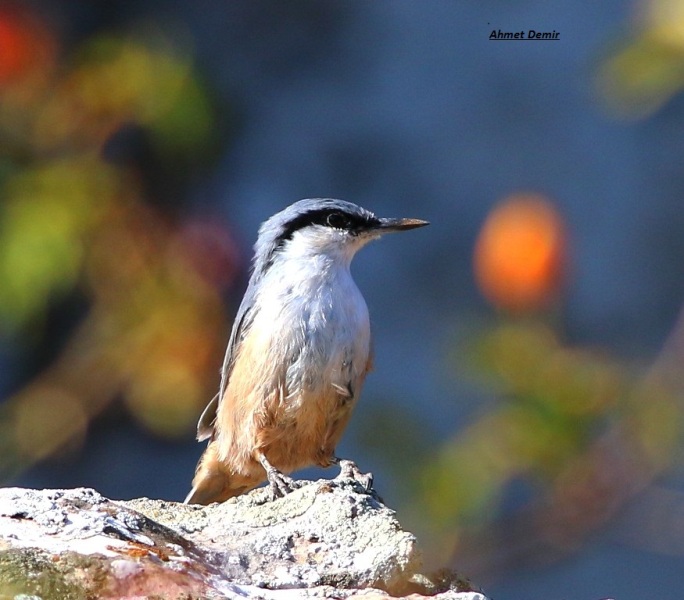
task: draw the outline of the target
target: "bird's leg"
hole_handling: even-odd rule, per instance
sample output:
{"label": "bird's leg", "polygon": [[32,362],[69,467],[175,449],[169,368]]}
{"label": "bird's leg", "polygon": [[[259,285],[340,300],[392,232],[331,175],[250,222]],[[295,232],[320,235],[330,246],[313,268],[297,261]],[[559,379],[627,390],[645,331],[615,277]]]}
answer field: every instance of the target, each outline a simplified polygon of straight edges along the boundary
{"label": "bird's leg", "polygon": [[346,459],[342,459],[334,455],[331,459],[332,464],[337,464],[340,468],[340,473],[336,479],[352,479],[361,484],[364,489],[368,492],[372,491],[373,477],[372,473],[362,473],[354,461]]}
{"label": "bird's leg", "polygon": [[258,450],[253,453],[266,472],[273,500],[282,497],[283,497],[294,490],[297,486],[295,481],[271,465],[262,451]]}

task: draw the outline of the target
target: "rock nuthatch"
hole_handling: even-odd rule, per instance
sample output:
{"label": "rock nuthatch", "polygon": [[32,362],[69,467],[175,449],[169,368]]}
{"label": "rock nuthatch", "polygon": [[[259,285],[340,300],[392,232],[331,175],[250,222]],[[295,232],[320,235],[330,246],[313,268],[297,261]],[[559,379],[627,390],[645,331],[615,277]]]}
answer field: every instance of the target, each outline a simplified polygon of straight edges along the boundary
{"label": "rock nuthatch", "polygon": [[267,479],[274,498],[291,491],[295,482],[285,474],[314,464],[326,467],[335,463],[358,472],[351,461],[342,461],[335,456],[335,448],[350,417],[372,362],[370,323],[367,306],[349,271],[352,258],[363,245],[385,233],[408,230],[429,224],[423,220],[381,218],[355,204],[335,199],[305,199],[292,204],[263,223],[259,231],[250,281],[233,326],[222,369],[220,389],[199,418],[197,438],[210,441],[199,462],[186,503],[206,504],[239,495]]}

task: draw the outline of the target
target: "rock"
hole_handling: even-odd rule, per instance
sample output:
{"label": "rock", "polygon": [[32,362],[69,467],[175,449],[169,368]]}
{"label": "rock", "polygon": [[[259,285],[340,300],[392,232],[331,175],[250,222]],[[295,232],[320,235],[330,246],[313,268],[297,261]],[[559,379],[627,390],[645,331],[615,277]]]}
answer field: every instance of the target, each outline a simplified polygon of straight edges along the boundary
{"label": "rock", "polygon": [[420,557],[413,534],[403,531],[391,510],[384,506],[374,492],[367,492],[354,479],[310,482],[283,498],[269,503],[266,490],[259,489],[224,503],[201,507],[148,499],[112,502],[91,489],[56,490],[0,489],[0,600],[79,600],[89,598],[157,598],[164,599],[235,598],[379,598],[410,594],[411,599],[427,595],[444,600],[486,600],[452,576],[433,578],[420,574]]}

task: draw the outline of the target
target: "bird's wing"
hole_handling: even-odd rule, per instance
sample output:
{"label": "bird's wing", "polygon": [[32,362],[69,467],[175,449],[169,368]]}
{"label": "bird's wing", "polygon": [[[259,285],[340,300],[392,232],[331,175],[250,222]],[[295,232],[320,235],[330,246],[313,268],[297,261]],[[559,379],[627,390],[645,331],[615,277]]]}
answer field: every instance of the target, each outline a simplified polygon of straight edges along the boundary
{"label": "bird's wing", "polygon": [[221,382],[219,391],[206,406],[200,417],[197,427],[197,441],[202,441],[213,436],[218,407],[224,395],[237,352],[246,332],[254,317],[253,305],[254,296],[253,291],[254,287],[250,284],[240,306],[234,322],[223,363],[221,374]]}
{"label": "bird's wing", "polygon": [[197,440],[202,441],[211,437],[213,433],[214,422],[215,422],[217,412],[219,397],[218,392],[207,405],[200,416],[197,427]]}

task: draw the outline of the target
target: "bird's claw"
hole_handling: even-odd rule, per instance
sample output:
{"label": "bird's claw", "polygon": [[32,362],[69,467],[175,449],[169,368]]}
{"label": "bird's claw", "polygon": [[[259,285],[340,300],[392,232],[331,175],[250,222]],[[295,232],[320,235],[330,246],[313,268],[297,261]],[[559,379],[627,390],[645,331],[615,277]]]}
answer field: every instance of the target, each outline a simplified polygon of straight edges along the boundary
{"label": "bird's claw", "polygon": [[271,494],[273,500],[281,498],[290,493],[297,488],[296,481],[274,468],[267,471],[267,476]]}
{"label": "bird's claw", "polygon": [[336,459],[335,461],[340,468],[340,474],[335,478],[339,480],[351,479],[359,483],[363,487],[366,492],[372,491],[373,477],[372,473],[362,473],[354,461],[343,459]]}

